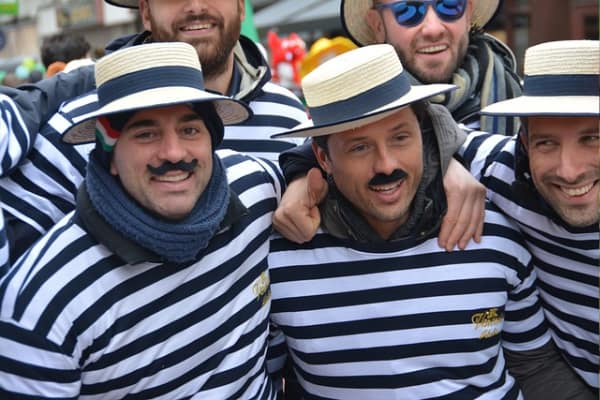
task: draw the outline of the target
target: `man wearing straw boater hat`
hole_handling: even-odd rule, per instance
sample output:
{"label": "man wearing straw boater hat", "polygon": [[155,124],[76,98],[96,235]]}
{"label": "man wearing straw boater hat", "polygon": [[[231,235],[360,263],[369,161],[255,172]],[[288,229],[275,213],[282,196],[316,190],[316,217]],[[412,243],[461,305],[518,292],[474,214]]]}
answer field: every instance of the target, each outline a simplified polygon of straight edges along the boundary
{"label": "man wearing straw boater hat", "polygon": [[[515,134],[518,129],[518,119],[513,118],[481,116],[479,112],[483,107],[494,102],[518,96],[521,92],[514,55],[510,49],[492,36],[482,30],[499,8],[501,0],[342,0],[340,10],[342,24],[353,41],[360,46],[381,43],[387,43],[393,45],[413,84],[434,83],[451,83],[457,86],[457,90],[434,97],[430,101],[446,106],[451,112],[455,120],[473,129],[509,135]],[[297,176],[307,169],[307,165],[314,166],[309,144],[285,151],[281,164],[287,176]],[[276,216],[275,223],[298,223],[298,216],[294,214],[299,207],[285,205]],[[301,232],[296,236],[307,236]]]}
{"label": "man wearing straw boater hat", "polygon": [[361,46],[377,43],[387,43],[393,45],[402,63],[410,74],[413,84],[432,83],[452,83],[458,86],[456,91],[430,100],[444,105],[450,110],[456,121],[484,131],[511,135],[515,133],[517,127],[512,118],[501,118],[478,115],[479,110],[490,103],[520,95],[519,79],[516,75],[516,62],[512,51],[500,41],[482,31],[500,7],[500,0],[342,0],[340,10],[342,23],[352,40]]}
{"label": "man wearing straw boater hat", "polygon": [[599,256],[598,245],[600,238],[598,221],[599,199],[599,186],[600,41],[570,40],[544,43],[529,48],[525,54],[524,75],[524,91],[522,96],[486,107],[482,112],[491,115],[507,115],[521,118],[523,129],[519,136],[511,139],[481,133],[470,135],[461,152],[474,174],[487,186],[489,198],[506,214],[517,222],[533,255],[543,307],[555,342],[570,365],[594,393],[593,398],[598,399],[599,344],[599,293],[598,278]]}
{"label": "man wearing straw boater hat", "polygon": [[[509,135],[517,132],[518,118],[479,116],[480,109],[488,104],[520,95],[519,79],[516,75],[516,61],[510,49],[493,37],[481,31],[500,7],[500,0],[417,0],[413,1],[367,0],[342,0],[340,12],[342,23],[352,40],[360,46],[378,43],[387,43],[393,45],[413,84],[432,83],[451,83],[457,86],[457,90],[433,97],[430,101],[444,105],[450,110],[455,120],[472,128]],[[314,233],[313,228],[317,225],[302,217],[312,212],[312,201],[307,208],[298,206],[295,193],[307,191],[302,181],[291,185],[274,219],[276,228],[299,241],[305,240]],[[303,145],[284,152],[279,160],[288,180],[300,176],[316,163],[309,145]],[[451,250],[456,243],[462,249],[472,235],[457,233],[462,224],[447,223],[442,228],[439,244]],[[454,202],[450,203],[447,220],[455,222],[464,220],[479,221],[482,207],[471,202],[465,202],[466,206],[455,212]],[[448,176],[446,185],[448,189],[464,185],[468,177],[455,178],[452,171]],[[473,223],[477,228],[466,227],[465,232],[480,231],[480,223]],[[325,187],[324,182],[315,182],[317,188]],[[477,218],[472,218],[467,210],[473,210]],[[323,189],[317,192],[317,197],[323,193]]]}
{"label": "man wearing straw boater hat", "polygon": [[[117,51],[99,60],[96,66],[99,108],[79,121],[92,120],[96,122],[96,142],[90,156],[85,179],[77,194],[77,208],[40,239],[0,280],[0,398],[38,398],[169,399],[197,398],[274,399],[274,390],[266,373],[265,356],[270,298],[267,256],[272,214],[284,183],[273,164],[229,151],[214,152],[223,138],[223,124],[238,124],[251,115],[249,109],[240,102],[205,90],[197,54],[192,46],[182,42],[145,44]],[[72,141],[91,139],[74,135]]]}
{"label": "man wearing straw boater hat", "polygon": [[273,238],[269,257],[272,297],[271,321],[281,330],[272,343],[272,367],[283,365],[286,344],[304,398],[368,399],[488,398],[493,399],[522,399],[518,385],[532,380],[543,385],[545,398],[567,398],[560,383],[549,381],[549,366],[541,363],[518,374],[518,384],[505,363],[506,353],[522,362],[532,351],[566,373],[572,373],[553,349],[539,301],[530,257],[518,231],[489,203],[481,243],[472,243],[464,251],[448,253],[438,247],[436,237],[446,204],[439,165],[447,162],[447,147],[462,133],[446,108],[425,101],[454,87],[447,84],[412,85],[392,46],[382,43],[349,51],[315,68],[301,83],[313,122],[280,135],[312,138],[314,154],[328,177],[329,191],[321,207],[322,225],[312,241],[299,245],[280,237]]}
{"label": "man wearing straw boater hat", "polygon": [[[144,32],[115,40],[106,48],[108,52],[145,43],[180,41],[192,44],[196,49],[203,68],[206,88],[246,102],[253,111],[253,115],[242,124],[227,125],[220,148],[228,148],[276,161],[279,153],[301,142],[297,139],[270,139],[273,133],[295,126],[307,119],[303,104],[289,91],[271,82],[270,70],[257,45],[240,34],[240,26],[245,16],[244,0],[175,1],[167,0],[110,0],[112,5],[139,9]],[[75,119],[91,111],[95,107],[96,95],[88,92],[94,88],[94,67],[83,67],[72,73],[60,75],[20,90],[2,87],[0,91],[10,95],[11,107],[21,111],[17,121],[24,126],[24,132],[6,157],[11,166],[0,181],[0,197],[4,211],[8,217],[8,235],[13,261],[40,236],[75,206],[75,191],[84,176],[89,150],[85,144],[76,149],[61,144],[61,136],[71,125]],[[60,111],[56,112],[62,102],[66,102]],[[24,148],[18,155],[16,150],[20,147]]]}

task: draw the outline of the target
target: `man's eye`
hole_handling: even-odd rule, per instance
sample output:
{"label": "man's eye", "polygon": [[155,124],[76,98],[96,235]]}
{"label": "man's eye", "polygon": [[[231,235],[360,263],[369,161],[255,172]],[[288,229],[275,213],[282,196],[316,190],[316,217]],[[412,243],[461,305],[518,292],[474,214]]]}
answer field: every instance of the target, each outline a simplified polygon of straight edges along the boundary
{"label": "man's eye", "polygon": [[135,138],[140,139],[150,139],[154,137],[154,132],[150,131],[140,131],[135,134]]}
{"label": "man's eye", "polygon": [[350,152],[351,152],[355,153],[364,151],[369,147],[366,145],[362,145],[356,145],[350,148]]}
{"label": "man's eye", "polygon": [[583,141],[588,144],[595,145],[597,145],[600,137],[598,134],[594,134],[596,135],[587,135],[583,137]]}
{"label": "man's eye", "polygon": [[553,147],[554,145],[555,147],[555,142],[550,140],[541,140],[536,142],[535,141],[534,146],[537,148],[544,149],[548,149]]}
{"label": "man's eye", "polygon": [[192,136],[196,135],[201,132],[200,131],[198,128],[194,127],[187,127],[182,129],[183,134],[187,136]]}

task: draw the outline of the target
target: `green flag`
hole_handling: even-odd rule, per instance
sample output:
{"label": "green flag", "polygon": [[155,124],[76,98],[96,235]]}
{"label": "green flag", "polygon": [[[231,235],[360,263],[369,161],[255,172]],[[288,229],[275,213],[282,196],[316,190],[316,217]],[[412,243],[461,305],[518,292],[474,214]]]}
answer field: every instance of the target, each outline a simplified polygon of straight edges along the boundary
{"label": "green flag", "polygon": [[245,19],[242,24],[241,31],[240,33],[256,42],[259,42],[259,38],[258,33],[255,27],[253,19],[253,11],[252,6],[250,0],[245,0]]}
{"label": "green flag", "polygon": [[3,14],[18,15],[18,0],[0,0],[0,14]]}

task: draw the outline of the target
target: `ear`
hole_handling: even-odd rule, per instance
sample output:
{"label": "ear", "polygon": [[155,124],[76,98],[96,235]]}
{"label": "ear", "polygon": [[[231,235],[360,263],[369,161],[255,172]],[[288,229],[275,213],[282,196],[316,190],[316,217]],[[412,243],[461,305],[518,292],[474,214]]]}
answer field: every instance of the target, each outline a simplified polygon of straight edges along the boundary
{"label": "ear", "polygon": [[465,10],[465,14],[467,25],[467,27],[470,27],[471,25],[473,9],[474,8],[473,4],[473,0],[468,0],[467,3],[467,9]]}
{"label": "ear", "polygon": [[329,157],[324,149],[317,145],[317,143],[313,140],[311,144],[314,153],[318,163],[322,170],[326,171],[326,175],[331,173],[331,169]]}
{"label": "ear", "polygon": [[118,176],[118,171],[114,161],[114,157],[113,156],[110,162],[110,173],[114,176]]}
{"label": "ear", "polygon": [[245,19],[246,13],[245,3],[245,0],[239,0],[239,4],[240,16],[240,20],[242,23]]}
{"label": "ear", "polygon": [[139,0],[139,4],[138,6],[141,20],[145,30],[147,31],[151,31],[150,20],[150,12],[147,0]]}
{"label": "ear", "polygon": [[377,10],[373,9],[369,9],[366,16],[366,22],[372,31],[376,39],[377,43],[385,43],[386,33],[385,29],[385,25],[381,13]]}
{"label": "ear", "polygon": [[519,134],[519,139],[525,150],[528,151],[528,137],[525,131],[523,130],[521,130]]}

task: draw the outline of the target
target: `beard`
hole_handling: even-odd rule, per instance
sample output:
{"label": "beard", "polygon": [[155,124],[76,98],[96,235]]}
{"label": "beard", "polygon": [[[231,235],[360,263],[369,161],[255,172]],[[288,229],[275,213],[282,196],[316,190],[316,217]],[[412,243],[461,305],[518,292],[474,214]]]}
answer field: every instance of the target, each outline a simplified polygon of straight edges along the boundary
{"label": "beard", "polygon": [[[150,22],[152,39],[157,42],[165,42],[180,41],[187,42],[196,49],[202,68],[203,75],[206,81],[218,76],[226,70],[227,66],[227,62],[240,36],[241,28],[241,20],[234,18],[230,23],[226,25],[222,18],[208,15],[207,14],[187,16],[185,19],[174,21],[170,27],[160,26],[150,13]],[[192,23],[209,23],[213,24],[219,32],[218,38],[216,40],[212,38],[202,39],[182,39],[179,35],[179,26]]]}
{"label": "beard", "polygon": [[469,40],[469,34],[467,32],[459,38],[459,42],[455,53],[442,68],[429,68],[426,66],[419,66],[414,55],[416,51],[416,44],[412,45],[408,53],[403,49],[396,47],[396,51],[405,69],[420,82],[424,84],[445,83],[452,83],[454,74],[460,67],[463,63],[468,50]]}

